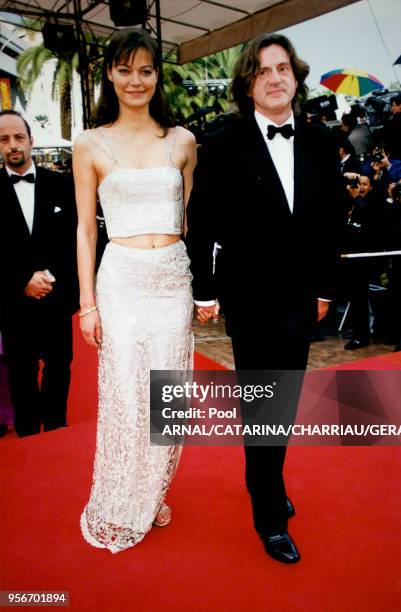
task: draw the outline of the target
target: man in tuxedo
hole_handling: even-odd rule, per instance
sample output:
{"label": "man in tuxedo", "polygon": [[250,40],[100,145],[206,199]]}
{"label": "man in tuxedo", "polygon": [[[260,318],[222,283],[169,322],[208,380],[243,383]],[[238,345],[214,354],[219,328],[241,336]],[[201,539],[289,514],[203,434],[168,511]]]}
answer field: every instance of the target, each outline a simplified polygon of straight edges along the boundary
{"label": "man in tuxedo", "polygon": [[392,117],[385,123],[384,130],[384,141],[389,152],[390,157],[397,160],[401,160],[401,92],[390,99]]}
{"label": "man in tuxedo", "polygon": [[359,173],[361,169],[361,164],[355,156],[355,151],[353,147],[347,138],[344,137],[340,139],[338,150],[339,150],[340,166],[340,171],[342,175],[349,172],[355,173]]}
{"label": "man in tuxedo", "polygon": [[[46,431],[66,426],[66,407],[70,378],[70,366],[72,359],[72,313],[77,310],[78,290],[76,267],[76,210],[72,182],[64,175],[35,166],[31,158],[32,139],[29,125],[18,112],[12,110],[0,112],[0,153],[5,164],[0,173],[0,191],[2,195],[0,210],[0,262],[3,287],[1,294],[2,329],[5,352],[8,360],[10,393],[14,411],[14,426],[19,437],[39,433],[42,423]],[[38,382],[39,360],[43,362],[42,379]]]}
{"label": "man in tuxedo", "polygon": [[[219,299],[225,315],[227,332],[232,339],[236,370],[302,370],[306,368],[312,326],[316,320],[324,317],[334,294],[334,279],[337,267],[336,239],[340,229],[342,189],[336,140],[329,130],[313,124],[302,124],[293,114],[308,93],[304,82],[310,68],[299,58],[287,37],[275,34],[260,36],[249,44],[238,61],[233,81],[233,94],[240,112],[239,118],[224,130],[210,137],[201,150],[188,209],[187,245],[192,267],[194,295],[198,319],[203,322],[217,316]],[[283,563],[296,563],[301,557],[287,530],[287,520],[296,512],[287,497],[282,473],[286,450],[285,446],[245,446],[247,487],[251,495],[254,524],[269,555]],[[213,275],[213,243],[220,244]]]}

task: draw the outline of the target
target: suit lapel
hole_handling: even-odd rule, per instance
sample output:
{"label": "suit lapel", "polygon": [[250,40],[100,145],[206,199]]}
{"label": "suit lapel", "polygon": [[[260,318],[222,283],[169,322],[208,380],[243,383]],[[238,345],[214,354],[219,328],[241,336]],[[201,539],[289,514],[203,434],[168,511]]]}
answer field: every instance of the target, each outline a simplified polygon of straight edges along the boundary
{"label": "suit lapel", "polygon": [[43,187],[42,182],[43,177],[41,168],[36,166],[36,175],[34,197],[34,215],[32,232],[32,236],[36,236],[38,233],[40,227],[43,227],[43,220],[47,204]]}
{"label": "suit lapel", "polygon": [[27,224],[19,201],[16,192],[5,168],[1,169],[1,176],[4,187],[4,206],[8,208],[8,214],[14,218],[17,227],[24,238],[30,239],[31,235]]}
{"label": "suit lapel", "polygon": [[306,181],[310,172],[310,164],[307,143],[305,136],[304,128],[299,120],[295,119],[294,152],[294,206],[293,213],[294,217],[300,214],[304,205],[305,199],[303,196],[305,189]]}

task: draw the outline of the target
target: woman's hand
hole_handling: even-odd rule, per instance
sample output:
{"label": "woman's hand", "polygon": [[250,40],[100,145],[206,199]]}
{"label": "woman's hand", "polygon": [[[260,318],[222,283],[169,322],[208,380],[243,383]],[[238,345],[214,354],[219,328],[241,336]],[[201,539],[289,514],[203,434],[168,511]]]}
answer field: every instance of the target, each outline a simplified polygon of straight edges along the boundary
{"label": "woman's hand", "polygon": [[218,318],[220,307],[218,303],[214,305],[205,307],[203,306],[195,306],[196,310],[196,316],[198,320],[202,323],[207,323],[211,318],[217,320]]}
{"label": "woman's hand", "polygon": [[102,347],[101,346],[102,338],[102,333],[100,317],[98,312],[99,311],[95,310],[80,318],[80,326],[83,336],[88,345],[98,348]]}

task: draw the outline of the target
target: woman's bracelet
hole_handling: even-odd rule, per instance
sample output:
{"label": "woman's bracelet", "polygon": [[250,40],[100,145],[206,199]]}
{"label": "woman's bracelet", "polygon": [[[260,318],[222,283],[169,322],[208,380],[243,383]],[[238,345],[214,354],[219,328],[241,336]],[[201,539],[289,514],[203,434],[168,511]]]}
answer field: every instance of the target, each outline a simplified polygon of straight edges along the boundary
{"label": "woman's bracelet", "polygon": [[83,312],[80,312],[78,316],[81,318],[94,311],[97,310],[97,306],[94,306]]}

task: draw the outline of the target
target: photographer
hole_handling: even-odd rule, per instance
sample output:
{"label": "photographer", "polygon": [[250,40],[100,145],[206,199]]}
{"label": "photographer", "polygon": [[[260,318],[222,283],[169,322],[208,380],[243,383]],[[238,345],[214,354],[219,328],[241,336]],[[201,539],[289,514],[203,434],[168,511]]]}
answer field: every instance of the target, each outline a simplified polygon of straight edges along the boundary
{"label": "photographer", "polygon": [[392,158],[401,159],[401,92],[390,99],[392,117],[385,123],[384,130],[384,140]]}
{"label": "photographer", "polygon": [[357,156],[365,155],[369,151],[371,150],[375,143],[374,137],[370,130],[366,117],[365,110],[358,104],[352,106],[350,114],[354,117],[356,124],[351,131],[348,136],[350,142],[354,148]]}
{"label": "photographer", "polygon": [[[380,227],[382,222],[383,210],[379,200],[371,190],[368,178],[355,173],[348,172],[343,175],[348,193],[348,209],[344,226],[343,243],[343,253],[361,253],[381,248],[381,234]],[[371,273],[371,261],[367,258],[344,259],[343,269],[346,295],[350,303],[350,308],[353,332],[350,341],[343,347],[347,350],[354,350],[368,346],[370,339],[369,284]]]}
{"label": "photographer", "polygon": [[387,150],[383,146],[378,146],[373,149],[371,160],[363,165],[362,173],[367,175],[371,179],[373,187],[380,190],[384,197],[388,187],[392,183],[398,182],[401,178],[401,160],[389,158]]}
{"label": "photographer", "polygon": [[358,106],[353,106],[350,113],[344,113],[341,118],[341,122],[338,131],[338,136],[347,138],[352,146],[355,156],[359,157],[365,155],[373,147],[375,140],[367,123],[364,110]]}
{"label": "photographer", "polygon": [[341,137],[338,148],[340,160],[340,169],[342,176],[346,173],[359,173],[361,168],[359,160],[356,157],[354,148],[346,137]]}

